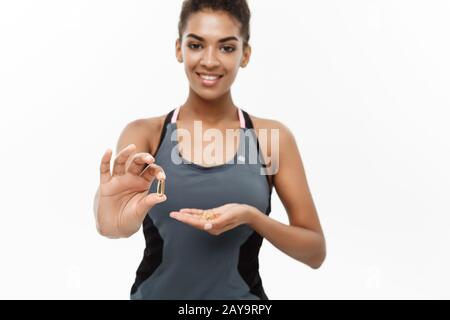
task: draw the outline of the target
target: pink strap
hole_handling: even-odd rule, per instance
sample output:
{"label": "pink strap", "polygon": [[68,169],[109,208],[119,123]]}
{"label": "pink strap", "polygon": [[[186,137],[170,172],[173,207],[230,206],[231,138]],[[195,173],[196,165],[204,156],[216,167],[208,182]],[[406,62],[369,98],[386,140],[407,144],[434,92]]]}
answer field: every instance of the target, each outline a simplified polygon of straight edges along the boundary
{"label": "pink strap", "polygon": [[171,121],[171,123],[175,123],[178,117],[178,114],[181,106],[179,106],[179,108],[178,106],[173,114]]}
{"label": "pink strap", "polygon": [[245,128],[245,119],[242,111],[239,107],[238,110],[238,111],[240,123],[241,128]]}
{"label": "pink strap", "polygon": [[[245,128],[245,119],[242,111],[239,107],[238,110],[238,114],[240,122],[240,126],[241,128]],[[175,123],[177,121],[179,112],[181,106],[180,106],[176,108],[171,119],[171,123]]]}

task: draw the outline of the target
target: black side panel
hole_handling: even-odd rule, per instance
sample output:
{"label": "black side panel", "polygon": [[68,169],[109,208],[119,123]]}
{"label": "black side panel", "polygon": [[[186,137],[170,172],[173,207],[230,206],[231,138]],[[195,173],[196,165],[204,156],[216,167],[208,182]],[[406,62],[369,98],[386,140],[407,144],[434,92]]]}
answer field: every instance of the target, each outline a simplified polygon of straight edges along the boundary
{"label": "black side panel", "polygon": [[[143,222],[143,232],[146,243],[143,258],[136,272],[136,278],[131,290],[131,294],[135,293],[142,282],[144,282],[156,269],[162,263],[162,258],[163,240],[160,235],[157,228],[155,227],[151,218],[147,215]],[[166,127],[170,120],[175,110],[173,110],[166,116],[158,146],[153,156],[155,157],[161,145],[166,133]]]}
{"label": "black side panel", "polygon": [[[238,267],[238,271],[249,287],[251,293],[259,297],[263,300],[269,300],[264,290],[263,286],[262,281],[259,274],[259,262],[258,257],[260,249],[263,239],[257,232],[253,232],[253,233],[245,243],[240,247]],[[269,215],[270,211],[270,203],[266,211],[266,215]]]}

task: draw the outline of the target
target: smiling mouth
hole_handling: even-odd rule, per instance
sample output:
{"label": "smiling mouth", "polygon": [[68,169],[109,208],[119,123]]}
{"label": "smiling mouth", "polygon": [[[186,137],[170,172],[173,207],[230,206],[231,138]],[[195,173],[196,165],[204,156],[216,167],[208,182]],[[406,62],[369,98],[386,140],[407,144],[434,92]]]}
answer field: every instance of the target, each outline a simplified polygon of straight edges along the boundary
{"label": "smiling mouth", "polygon": [[210,75],[201,73],[197,73],[197,72],[195,73],[202,79],[212,81],[217,80],[223,77],[223,75]]}
{"label": "smiling mouth", "polygon": [[196,74],[199,78],[201,82],[204,86],[209,87],[216,85],[220,80],[223,76],[224,75],[209,75],[198,73],[196,71]]}

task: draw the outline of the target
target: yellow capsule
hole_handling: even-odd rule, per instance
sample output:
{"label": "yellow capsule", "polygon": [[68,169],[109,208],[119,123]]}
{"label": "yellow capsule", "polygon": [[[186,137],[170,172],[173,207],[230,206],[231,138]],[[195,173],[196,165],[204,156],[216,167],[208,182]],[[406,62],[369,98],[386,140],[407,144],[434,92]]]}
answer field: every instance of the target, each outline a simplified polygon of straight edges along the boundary
{"label": "yellow capsule", "polygon": [[214,211],[210,210],[206,210],[202,215],[204,219],[209,220],[207,221],[215,219],[217,215],[216,214]]}
{"label": "yellow capsule", "polygon": [[159,179],[161,180],[158,180],[157,190],[157,194],[158,196],[162,196],[164,195],[165,187],[165,180],[163,179]]}

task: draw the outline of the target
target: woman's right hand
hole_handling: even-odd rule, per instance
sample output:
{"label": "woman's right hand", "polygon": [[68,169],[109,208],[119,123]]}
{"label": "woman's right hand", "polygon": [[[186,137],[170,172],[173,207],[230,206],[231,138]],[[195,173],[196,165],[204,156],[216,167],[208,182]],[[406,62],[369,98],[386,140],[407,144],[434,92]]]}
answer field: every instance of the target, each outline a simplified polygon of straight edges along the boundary
{"label": "woman's right hand", "polygon": [[98,193],[98,199],[96,211],[97,215],[97,228],[101,235],[113,238],[128,237],[138,231],[148,211],[155,205],[166,200],[166,195],[159,196],[156,192],[148,194],[149,187],[155,179],[166,179],[165,174],[162,168],[154,163],[154,158],[148,153],[135,153],[136,147],[134,144],[130,144],[119,152],[114,160],[112,174],[110,170],[110,163],[112,155],[112,150],[108,149],[102,157],[100,171],[100,185]]}

